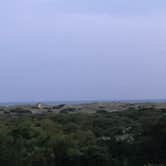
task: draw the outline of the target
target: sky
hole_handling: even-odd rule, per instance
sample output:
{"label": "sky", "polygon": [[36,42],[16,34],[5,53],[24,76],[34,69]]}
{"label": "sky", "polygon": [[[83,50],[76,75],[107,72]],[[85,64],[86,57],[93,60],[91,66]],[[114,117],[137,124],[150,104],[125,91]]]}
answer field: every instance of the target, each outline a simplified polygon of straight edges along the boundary
{"label": "sky", "polygon": [[166,0],[160,0],[87,0],[6,0],[0,2],[0,102],[45,101],[100,100],[116,100],[159,99],[166,99],[166,76],[165,78],[166,67]]}

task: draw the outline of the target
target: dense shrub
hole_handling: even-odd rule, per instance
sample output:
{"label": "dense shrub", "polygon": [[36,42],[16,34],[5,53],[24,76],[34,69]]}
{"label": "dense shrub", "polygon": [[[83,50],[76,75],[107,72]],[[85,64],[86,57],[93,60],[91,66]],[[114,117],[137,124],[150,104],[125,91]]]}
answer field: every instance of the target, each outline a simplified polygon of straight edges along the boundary
{"label": "dense shrub", "polygon": [[141,110],[118,112],[108,113],[110,112],[98,112],[95,114],[87,114],[79,113],[69,114],[65,113],[53,114],[54,113],[42,116],[30,115],[32,116],[19,116],[13,119],[13,117],[8,115],[1,115],[0,120],[0,165],[5,166],[94,166],[138,166],[149,165],[154,163],[166,165],[166,115],[164,110],[145,110],[141,109]]}

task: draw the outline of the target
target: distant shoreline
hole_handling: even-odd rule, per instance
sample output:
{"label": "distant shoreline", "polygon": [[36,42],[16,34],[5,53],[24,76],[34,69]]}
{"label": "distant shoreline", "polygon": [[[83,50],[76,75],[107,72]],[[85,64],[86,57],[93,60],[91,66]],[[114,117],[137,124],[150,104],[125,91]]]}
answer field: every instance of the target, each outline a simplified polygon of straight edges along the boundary
{"label": "distant shoreline", "polygon": [[135,104],[142,103],[152,103],[150,104],[155,103],[153,104],[158,103],[166,103],[166,99],[144,99],[136,100],[132,99],[134,100],[89,100],[67,101],[37,101],[39,102],[35,101],[31,101],[19,102],[0,102],[0,106],[14,106],[31,105],[36,105],[37,103],[41,103],[45,105],[50,105],[50,106],[54,105],[65,104],[69,105],[67,104],[84,104],[101,103],[127,103],[125,104],[129,103],[133,103],[131,104],[137,103]]}

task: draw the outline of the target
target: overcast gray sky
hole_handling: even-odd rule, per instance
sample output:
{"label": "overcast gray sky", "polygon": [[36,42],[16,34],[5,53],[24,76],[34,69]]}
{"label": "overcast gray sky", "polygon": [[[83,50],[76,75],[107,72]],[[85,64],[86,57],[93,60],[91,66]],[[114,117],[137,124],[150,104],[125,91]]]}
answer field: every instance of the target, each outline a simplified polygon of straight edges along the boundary
{"label": "overcast gray sky", "polygon": [[166,21],[166,1],[164,0],[76,0],[6,0],[0,2],[0,86],[0,102],[17,101],[29,101],[50,100],[54,101],[61,100],[99,100],[144,99],[161,99],[166,98]]}

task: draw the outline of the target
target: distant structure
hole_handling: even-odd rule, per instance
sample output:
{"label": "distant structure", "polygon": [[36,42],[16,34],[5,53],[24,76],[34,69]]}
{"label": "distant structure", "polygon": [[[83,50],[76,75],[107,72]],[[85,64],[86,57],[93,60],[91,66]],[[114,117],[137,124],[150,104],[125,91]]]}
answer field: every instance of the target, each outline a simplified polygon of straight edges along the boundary
{"label": "distant structure", "polygon": [[41,103],[38,103],[37,106],[38,109],[43,109],[44,107],[45,106]]}

